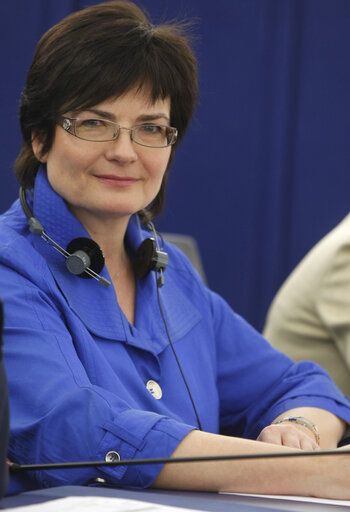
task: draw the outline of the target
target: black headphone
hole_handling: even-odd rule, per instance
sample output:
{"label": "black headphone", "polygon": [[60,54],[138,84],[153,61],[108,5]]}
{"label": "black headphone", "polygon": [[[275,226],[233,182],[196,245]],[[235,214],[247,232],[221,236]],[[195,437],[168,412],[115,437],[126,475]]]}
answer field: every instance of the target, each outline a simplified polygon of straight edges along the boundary
{"label": "black headphone", "polygon": [[[103,252],[99,245],[90,238],[81,237],[73,240],[69,243],[66,249],[62,248],[58,243],[48,236],[39,220],[35,218],[27,202],[25,191],[21,186],[19,192],[19,197],[22,208],[27,218],[29,226],[29,230],[34,234],[39,234],[43,240],[63,255],[66,259],[66,267],[69,272],[82,278],[93,278],[106,288],[111,284],[110,281],[100,275],[105,263]],[[152,231],[153,237],[145,239],[138,249],[135,256],[133,265],[136,278],[142,279],[152,270],[159,273],[160,277],[157,281],[158,286],[162,286],[164,283],[163,273],[168,263],[168,254],[160,249],[158,240],[158,236],[154,227],[153,223],[149,222],[147,227]]]}

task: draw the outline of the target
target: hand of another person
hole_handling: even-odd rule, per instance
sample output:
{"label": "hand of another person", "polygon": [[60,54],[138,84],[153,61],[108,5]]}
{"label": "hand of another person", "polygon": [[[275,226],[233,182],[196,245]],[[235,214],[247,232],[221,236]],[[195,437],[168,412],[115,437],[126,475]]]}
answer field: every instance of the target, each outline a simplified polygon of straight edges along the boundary
{"label": "hand of another person", "polygon": [[299,449],[306,451],[315,451],[320,449],[320,448],[316,441],[314,434],[306,427],[302,425],[290,422],[284,422],[277,424],[272,424],[266,427],[262,430],[257,438],[258,441],[262,441],[268,443],[286,446]]}

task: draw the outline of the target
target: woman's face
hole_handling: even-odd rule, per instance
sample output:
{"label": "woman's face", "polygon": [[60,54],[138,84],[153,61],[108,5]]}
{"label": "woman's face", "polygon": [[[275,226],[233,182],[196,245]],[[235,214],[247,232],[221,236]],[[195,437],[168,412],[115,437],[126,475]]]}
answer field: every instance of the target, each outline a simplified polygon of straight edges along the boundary
{"label": "woman's face", "polygon": [[[35,155],[42,161],[46,163],[48,179],[52,187],[67,203],[73,214],[82,222],[92,216],[104,219],[111,217],[128,217],[148,205],[156,196],[160,188],[172,147],[154,148],[141,146],[132,141],[128,130],[120,130],[117,140],[106,142],[93,142],[80,139],[68,133],[61,126],[57,125],[53,145],[46,155],[40,155],[41,143],[35,137],[32,142]],[[106,119],[119,123],[123,128],[145,123],[170,125],[170,98],[151,103],[149,94],[144,89],[138,92],[134,89],[115,99],[107,100],[86,111],[66,113],[67,117],[87,116],[100,119]]]}

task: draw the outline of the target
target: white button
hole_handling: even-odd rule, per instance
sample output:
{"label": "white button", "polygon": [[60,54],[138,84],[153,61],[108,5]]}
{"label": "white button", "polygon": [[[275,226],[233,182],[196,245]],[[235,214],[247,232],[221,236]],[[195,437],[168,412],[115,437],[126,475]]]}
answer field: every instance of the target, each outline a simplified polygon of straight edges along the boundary
{"label": "white button", "polygon": [[110,462],[116,462],[120,460],[120,455],[115,451],[110,451],[106,454],[105,459],[105,461]]}
{"label": "white button", "polygon": [[91,483],[102,484],[104,484],[108,482],[103,478],[98,477],[96,478],[95,479],[91,481]]}
{"label": "white button", "polygon": [[154,398],[159,399],[161,399],[162,395],[162,391],[161,388],[157,382],[153,380],[149,380],[146,385],[146,387],[151,394],[152,394]]}

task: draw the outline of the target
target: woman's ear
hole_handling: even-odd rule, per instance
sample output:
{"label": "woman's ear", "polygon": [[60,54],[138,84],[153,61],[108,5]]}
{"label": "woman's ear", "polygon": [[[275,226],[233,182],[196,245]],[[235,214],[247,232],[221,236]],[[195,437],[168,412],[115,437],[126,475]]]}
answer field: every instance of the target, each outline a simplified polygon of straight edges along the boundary
{"label": "woman's ear", "polygon": [[32,137],[31,141],[32,145],[32,149],[35,156],[41,163],[45,163],[47,159],[47,154],[43,154],[42,152],[43,148],[43,144],[40,139],[38,135],[36,133],[32,132]]}

